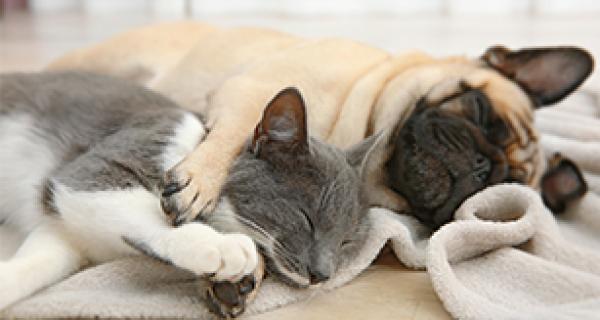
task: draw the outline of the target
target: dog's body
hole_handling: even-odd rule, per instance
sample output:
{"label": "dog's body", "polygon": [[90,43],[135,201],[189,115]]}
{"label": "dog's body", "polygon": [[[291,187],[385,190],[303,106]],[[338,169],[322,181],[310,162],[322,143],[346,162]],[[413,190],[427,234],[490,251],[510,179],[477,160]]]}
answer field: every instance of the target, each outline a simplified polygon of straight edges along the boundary
{"label": "dog's body", "polygon": [[[188,222],[197,214],[212,207],[230,166],[258,119],[265,102],[283,87],[292,85],[300,88],[306,99],[311,134],[340,147],[350,146],[375,133],[386,130],[369,160],[371,169],[369,196],[371,203],[400,211],[419,211],[418,218],[435,228],[448,221],[457,205],[469,195],[492,183],[511,180],[537,187],[546,168],[546,160],[538,144],[538,135],[533,126],[533,111],[535,107],[556,102],[576,88],[592,71],[592,59],[584,50],[573,48],[532,49],[514,52],[501,48],[492,48],[481,58],[452,57],[439,59],[417,52],[395,56],[374,47],[342,39],[309,40],[268,30],[246,28],[220,29],[197,23],[185,23],[155,26],[128,32],[99,45],[69,54],[51,64],[50,69],[76,68],[108,73],[138,81],[170,97],[183,106],[206,116],[211,131],[206,140],[185,160],[175,167],[166,178],[171,184],[188,186],[172,196],[180,209],[192,206],[194,214],[184,217]],[[438,113],[425,115],[427,127],[412,128],[413,132],[404,132],[402,125],[412,117],[419,103],[423,107],[437,107]],[[424,142],[412,141],[420,134],[432,137]],[[448,163],[457,161],[468,161],[457,169]],[[432,139],[438,144],[435,150],[426,146]],[[412,156],[408,157],[399,148],[412,149]],[[405,144],[395,143],[402,136]]]}

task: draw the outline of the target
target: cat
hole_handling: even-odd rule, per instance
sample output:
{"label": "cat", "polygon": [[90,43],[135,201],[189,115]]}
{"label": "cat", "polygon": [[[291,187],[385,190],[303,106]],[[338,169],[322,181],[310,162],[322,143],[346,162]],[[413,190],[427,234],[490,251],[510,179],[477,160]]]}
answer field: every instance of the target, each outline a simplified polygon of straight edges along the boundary
{"label": "cat", "polygon": [[252,298],[262,278],[263,258],[267,273],[292,286],[305,287],[326,281],[359,251],[368,230],[367,208],[362,195],[362,173],[372,141],[367,140],[348,151],[343,151],[308,136],[306,108],[300,92],[293,88],[284,89],[269,102],[255,130],[230,171],[214,213],[173,228],[164,213],[171,204],[160,200],[162,193],[177,192],[161,185],[161,177],[199,144],[207,132],[199,115],[181,109],[173,102],[157,93],[117,79],[81,72],[41,73],[0,75],[0,221],[4,226],[21,233],[26,238],[12,258],[0,262],[0,310],[76,272],[86,265],[102,263],[133,254],[145,254],[211,280],[206,297],[210,309],[220,316],[233,317],[243,312],[247,301]]}

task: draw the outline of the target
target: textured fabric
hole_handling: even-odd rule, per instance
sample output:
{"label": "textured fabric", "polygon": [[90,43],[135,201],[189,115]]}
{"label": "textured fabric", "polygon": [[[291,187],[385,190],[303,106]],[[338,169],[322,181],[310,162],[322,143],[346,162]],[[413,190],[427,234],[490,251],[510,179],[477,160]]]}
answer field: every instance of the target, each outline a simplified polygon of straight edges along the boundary
{"label": "textured fabric", "polygon": [[[394,252],[405,265],[415,268],[426,268],[436,292],[451,315],[461,319],[597,319],[600,312],[600,198],[600,186],[600,111],[594,94],[579,93],[561,105],[537,112],[536,117],[543,135],[542,142],[547,152],[560,151],[581,165],[592,190],[557,219],[545,208],[538,194],[529,188],[518,185],[502,185],[491,187],[469,198],[456,213],[456,220],[431,235],[412,218],[377,208],[370,211],[373,229],[360,255],[348,266],[343,267],[334,278],[317,290],[327,291],[350,281],[368,266],[389,239]],[[188,274],[144,257],[138,257],[112,262],[87,269],[21,303],[17,304],[0,316],[25,318],[44,317],[157,317],[207,319],[211,318],[201,302],[201,285]],[[308,299],[318,294],[316,290],[298,290],[267,280],[248,310],[248,314],[255,314],[293,302]]]}

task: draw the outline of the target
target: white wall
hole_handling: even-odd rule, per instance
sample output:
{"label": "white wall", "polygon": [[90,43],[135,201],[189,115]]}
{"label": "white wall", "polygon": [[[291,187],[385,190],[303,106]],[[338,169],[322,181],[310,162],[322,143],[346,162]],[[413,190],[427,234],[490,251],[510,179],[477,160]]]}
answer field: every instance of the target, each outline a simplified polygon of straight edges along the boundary
{"label": "white wall", "polygon": [[39,12],[63,10],[82,10],[89,14],[106,14],[131,11],[148,11],[161,15],[169,15],[183,17],[198,17],[220,15],[282,15],[290,17],[323,16],[390,15],[461,16],[483,15],[506,16],[553,16],[600,15],[600,1],[596,0],[411,0],[251,0],[31,0],[33,10]]}

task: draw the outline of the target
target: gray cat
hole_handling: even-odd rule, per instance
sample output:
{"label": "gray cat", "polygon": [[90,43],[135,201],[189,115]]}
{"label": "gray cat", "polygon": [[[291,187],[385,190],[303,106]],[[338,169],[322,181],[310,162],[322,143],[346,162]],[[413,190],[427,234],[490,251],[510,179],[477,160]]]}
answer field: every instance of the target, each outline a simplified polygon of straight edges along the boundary
{"label": "gray cat", "polygon": [[241,313],[262,278],[262,262],[264,257],[268,272],[293,286],[304,287],[324,281],[359,250],[367,229],[366,208],[361,197],[361,169],[371,141],[367,141],[346,153],[307,136],[305,103],[296,89],[284,89],[267,105],[262,119],[232,169],[214,213],[199,220],[176,227],[170,226],[163,212],[171,204],[159,202],[160,195],[177,191],[161,188],[161,177],[199,144],[207,131],[198,116],[183,110],[161,95],[119,80],[92,74],[70,72],[66,73],[10,74],[0,77],[0,222],[24,235],[25,241],[10,260],[0,262],[0,310],[77,271],[87,264],[97,264],[132,254],[145,253],[201,276],[209,275],[212,282],[207,294],[210,309],[222,316],[235,316]]}

